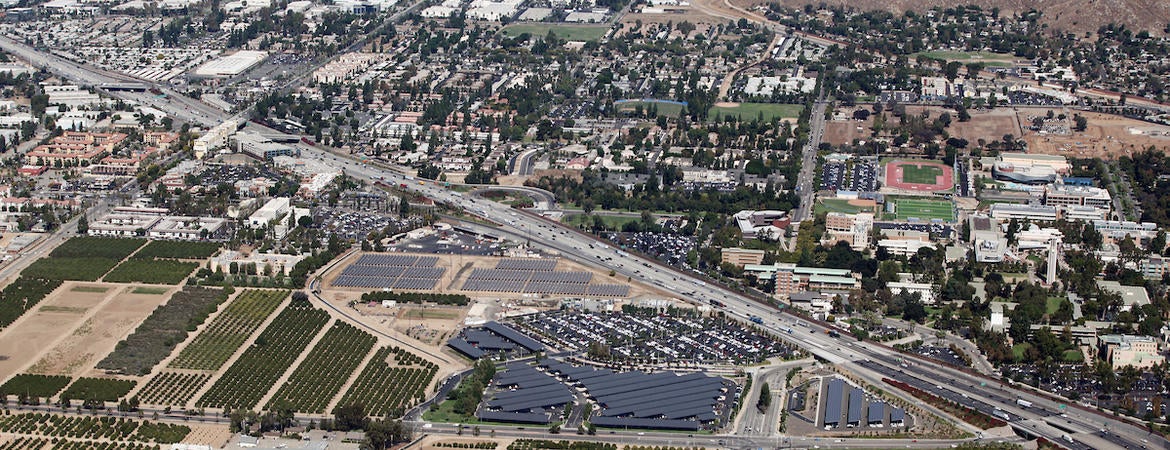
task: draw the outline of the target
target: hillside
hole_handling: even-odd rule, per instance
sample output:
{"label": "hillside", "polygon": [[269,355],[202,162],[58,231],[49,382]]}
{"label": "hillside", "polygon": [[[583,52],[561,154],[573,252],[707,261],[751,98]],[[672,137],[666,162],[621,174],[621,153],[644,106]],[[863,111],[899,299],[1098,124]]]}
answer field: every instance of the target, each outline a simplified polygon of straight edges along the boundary
{"label": "hillside", "polygon": [[[1005,15],[1035,9],[1043,12],[1044,22],[1054,29],[1071,31],[1083,36],[1085,32],[1096,32],[1100,26],[1113,22],[1119,22],[1134,30],[1147,30],[1153,35],[1164,35],[1163,30],[1170,21],[1170,1],[1160,0],[966,0],[959,2],[943,0],[827,0],[812,2],[805,0],[776,0],[781,4],[790,7],[801,7],[809,3],[847,6],[860,9],[881,9],[899,12],[907,9],[924,10],[934,7],[947,7],[959,4],[974,4],[986,9],[998,7]],[[738,4],[749,3],[753,4],[766,3],[758,0],[750,1],[733,1]]]}

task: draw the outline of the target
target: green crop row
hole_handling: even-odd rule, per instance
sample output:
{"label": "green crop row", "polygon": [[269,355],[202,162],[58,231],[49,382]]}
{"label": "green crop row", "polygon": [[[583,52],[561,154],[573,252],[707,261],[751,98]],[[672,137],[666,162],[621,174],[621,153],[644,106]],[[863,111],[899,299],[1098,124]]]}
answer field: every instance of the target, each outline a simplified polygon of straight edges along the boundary
{"label": "green crop row", "polygon": [[196,405],[200,407],[235,408],[253,408],[276,383],[329,320],[328,313],[312,307],[306,302],[291,302],[265,329],[254,342],[220,377],[207,393],[199,399]]}
{"label": "green crop row", "polygon": [[376,343],[376,339],[372,335],[346,323],[337,322],[326,333],[276,393],[269,405],[280,400],[285,400],[297,411],[307,413],[324,413],[329,403],[347,381]]}
{"label": "green crop row", "polygon": [[208,370],[218,370],[273,312],[288,295],[288,291],[258,290],[245,290],[236,297],[191,343],[187,345],[168,366],[174,368]]}
{"label": "green crop row", "polygon": [[[425,390],[437,372],[437,366],[397,347],[384,347],[377,352],[348,390],[339,404],[343,405],[356,404],[363,404],[371,416],[396,416],[408,407],[423,401],[426,396]],[[393,356],[393,364],[389,363]]]}

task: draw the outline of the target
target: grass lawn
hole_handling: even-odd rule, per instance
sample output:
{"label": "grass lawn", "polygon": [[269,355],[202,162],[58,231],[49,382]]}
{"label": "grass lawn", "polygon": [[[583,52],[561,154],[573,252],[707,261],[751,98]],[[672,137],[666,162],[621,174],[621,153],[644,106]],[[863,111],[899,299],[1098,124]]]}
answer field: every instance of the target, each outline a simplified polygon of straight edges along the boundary
{"label": "grass lawn", "polygon": [[104,293],[108,291],[108,287],[94,286],[87,286],[80,285],[72,287],[71,292],[99,293]]}
{"label": "grass lawn", "polygon": [[1019,343],[1012,346],[1012,352],[1014,359],[1018,360],[1022,360],[1024,356],[1025,351],[1030,347],[1030,343]]}
{"label": "grass lawn", "polygon": [[1051,314],[1055,313],[1064,299],[1059,297],[1048,297],[1046,304],[1046,313]]}
{"label": "grass lawn", "polygon": [[849,204],[849,200],[843,199],[835,199],[823,199],[818,202],[815,208],[815,213],[818,214],[823,211],[826,212],[839,212],[849,214],[855,214],[861,212],[872,212],[874,208],[856,206]]}
{"label": "grass lawn", "polygon": [[737,106],[728,107],[724,106],[714,106],[708,110],[708,119],[713,120],[717,118],[724,118],[730,115],[736,115],[739,119],[748,121],[758,119],[762,113],[763,120],[767,121],[776,118],[797,118],[802,110],[804,105],[796,104],[747,103],[741,103]]}
{"label": "grass lawn", "polygon": [[623,102],[614,106],[618,111],[624,113],[631,113],[636,112],[639,105],[641,106],[643,111],[648,111],[652,104],[657,107],[657,116],[678,117],[683,110],[685,106],[676,103],[670,102],[642,101],[631,101],[629,102]]}
{"label": "grass lawn", "polygon": [[1064,361],[1069,362],[1084,362],[1084,355],[1081,351],[1077,350],[1066,350],[1062,356]]}
{"label": "grass lawn", "polygon": [[896,220],[903,220],[911,218],[916,218],[922,220],[940,219],[947,221],[954,221],[954,210],[951,202],[922,199],[896,198],[886,200],[895,204],[895,212],[892,214]]}
{"label": "grass lawn", "polygon": [[942,175],[942,168],[932,165],[904,165],[899,166],[903,169],[902,180],[907,183],[922,184],[936,184],[938,177]]}
{"label": "grass lawn", "polygon": [[[601,217],[607,228],[617,229],[620,230],[623,225],[629,222],[636,222],[640,220],[640,217],[634,216],[621,216],[599,215],[593,215],[596,217]],[[583,214],[570,214],[565,216],[564,223],[575,226],[583,225],[588,228],[592,226],[594,220],[591,216],[587,216]]]}
{"label": "grass lawn", "polygon": [[467,416],[456,413],[453,409],[456,402],[453,400],[445,400],[438,405],[431,408],[422,414],[423,420],[433,422],[452,423],[475,424],[486,423],[473,416]]}
{"label": "grass lawn", "polygon": [[595,41],[604,36],[609,29],[608,24],[590,25],[572,25],[560,23],[519,23],[508,25],[499,31],[502,35],[513,38],[525,33],[541,37],[546,36],[550,30],[559,38],[571,41]]}
{"label": "grass lawn", "polygon": [[165,294],[170,288],[154,287],[137,287],[132,290],[133,295],[134,294],[159,295]]}
{"label": "grass lawn", "polygon": [[449,320],[457,317],[457,313],[451,311],[428,309],[409,309],[404,313],[403,317],[407,319],[432,319]]}
{"label": "grass lawn", "polygon": [[965,52],[943,51],[930,51],[928,52],[921,52],[912,56],[922,55],[934,59],[949,61],[957,61],[965,63],[981,63],[989,67],[993,66],[1004,67],[1010,66],[1014,56],[1007,54],[1003,54],[988,52]]}

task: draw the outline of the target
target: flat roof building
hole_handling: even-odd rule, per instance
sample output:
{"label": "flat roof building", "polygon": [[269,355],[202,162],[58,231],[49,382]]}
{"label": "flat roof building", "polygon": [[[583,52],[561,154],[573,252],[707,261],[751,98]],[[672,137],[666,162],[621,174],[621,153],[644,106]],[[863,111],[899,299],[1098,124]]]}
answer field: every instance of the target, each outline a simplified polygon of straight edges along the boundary
{"label": "flat roof building", "polygon": [[730,263],[740,267],[750,264],[760,264],[763,260],[765,254],[764,250],[736,248],[725,248],[721,250],[721,258],[723,263]]}
{"label": "flat roof building", "polygon": [[1060,184],[1056,184],[1045,187],[1044,204],[1047,206],[1089,206],[1099,208],[1107,209],[1111,208],[1112,199],[1108,191],[1104,189],[1088,186],[1073,186]]}

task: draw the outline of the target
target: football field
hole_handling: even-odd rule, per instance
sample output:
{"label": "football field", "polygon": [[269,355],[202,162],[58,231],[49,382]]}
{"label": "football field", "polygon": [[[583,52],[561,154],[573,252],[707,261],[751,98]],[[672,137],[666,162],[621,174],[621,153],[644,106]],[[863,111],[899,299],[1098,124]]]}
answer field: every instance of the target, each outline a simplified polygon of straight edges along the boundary
{"label": "football field", "polygon": [[912,198],[897,198],[886,200],[891,205],[887,205],[887,217],[893,215],[894,220],[906,220],[914,218],[923,221],[929,221],[933,219],[937,219],[945,221],[954,221],[954,209],[952,204],[948,201]]}

